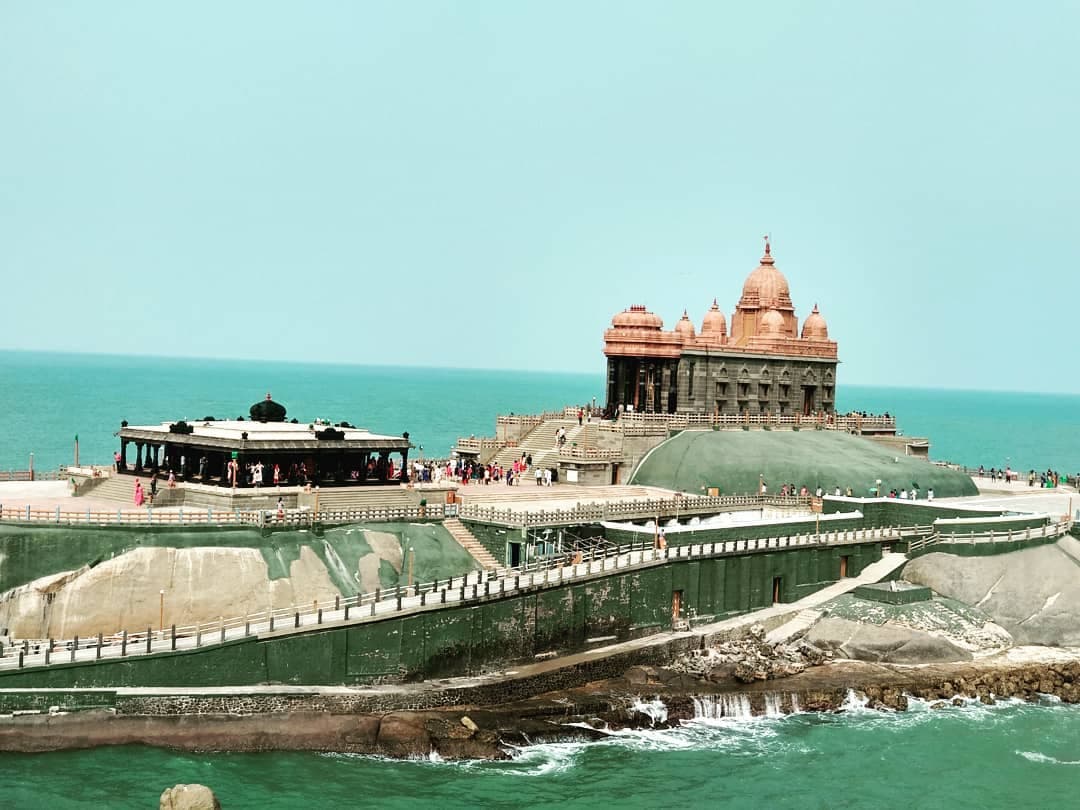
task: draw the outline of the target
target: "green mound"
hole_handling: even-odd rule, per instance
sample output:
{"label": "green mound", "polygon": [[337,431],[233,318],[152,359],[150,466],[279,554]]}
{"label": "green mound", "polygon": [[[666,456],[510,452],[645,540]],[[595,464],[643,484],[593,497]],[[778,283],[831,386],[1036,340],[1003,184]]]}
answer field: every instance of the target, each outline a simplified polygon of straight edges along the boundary
{"label": "green mound", "polygon": [[936,497],[975,496],[978,491],[969,477],[956,471],[936,466],[925,460],[896,455],[893,451],[868,439],[834,431],[683,431],[657,447],[644,459],[632,476],[630,483],[668,488],[701,495],[714,486],[723,494],[742,494],[756,492],[761,475],[772,493],[777,493],[783,484],[806,485],[812,493],[820,486],[830,495],[837,486],[844,492],[849,486],[856,497],[869,497],[880,479],[882,493],[918,486],[921,498],[932,487]]}

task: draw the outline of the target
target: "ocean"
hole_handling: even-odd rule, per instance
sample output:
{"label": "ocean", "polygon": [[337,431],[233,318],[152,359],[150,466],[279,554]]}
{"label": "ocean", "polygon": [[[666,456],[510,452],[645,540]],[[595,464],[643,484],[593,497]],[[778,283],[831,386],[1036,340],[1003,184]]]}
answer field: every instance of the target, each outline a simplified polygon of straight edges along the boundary
{"label": "ocean", "polygon": [[[699,722],[681,730],[620,733],[603,742],[555,744],[525,749],[511,762],[400,762],[336,754],[189,754],[136,746],[42,754],[0,754],[3,806],[18,808],[153,808],[164,787],[196,781],[213,787],[227,810],[371,805],[385,808],[442,807],[708,807],[1052,807],[1070,804],[1080,786],[1080,709],[1048,702],[1034,706],[1014,703],[933,711],[920,704],[905,714],[862,711],[855,701],[844,714]],[[136,424],[205,416],[236,417],[269,392],[300,420],[329,417],[393,435],[406,431],[427,456],[445,456],[458,435],[491,435],[497,413],[539,411],[603,398],[603,374],[457,370],[112,357],[0,352],[0,469],[26,469],[31,451],[38,470],[70,463],[77,433],[83,462],[109,463],[121,419]],[[905,434],[931,437],[933,457],[972,465],[1080,471],[1080,441],[1073,418],[1080,405],[1078,396],[841,386],[838,408],[894,413]]]}
{"label": "ocean", "polygon": [[4,806],[16,808],[153,808],[163,788],[192,782],[210,785],[226,810],[271,810],[314,807],[442,808],[659,808],[949,808],[1068,807],[1080,788],[1080,706],[1016,703],[933,710],[915,701],[906,713],[887,714],[861,709],[854,700],[849,711],[833,715],[797,714],[779,718],[695,722],[676,730],[623,732],[601,742],[550,744],[524,749],[515,760],[500,762],[393,761],[339,754],[291,753],[239,754],[188,754],[141,747],[112,748],[45,754],[1,754]]}
{"label": "ocean", "polygon": [[[79,436],[81,461],[108,464],[117,445],[114,435],[123,419],[134,425],[205,417],[236,418],[269,392],[302,422],[324,417],[396,436],[405,431],[426,456],[445,457],[459,435],[492,436],[497,413],[532,413],[605,398],[601,357],[596,374],[365,366],[10,352],[0,352],[0,470],[27,469],[32,452],[36,470],[53,469],[73,461],[75,435]],[[930,437],[932,458],[975,466],[1059,471],[1072,474],[1080,470],[1080,433],[1075,428],[1080,396],[1067,395],[875,387],[842,384],[837,389],[838,409],[895,414],[905,435]]]}

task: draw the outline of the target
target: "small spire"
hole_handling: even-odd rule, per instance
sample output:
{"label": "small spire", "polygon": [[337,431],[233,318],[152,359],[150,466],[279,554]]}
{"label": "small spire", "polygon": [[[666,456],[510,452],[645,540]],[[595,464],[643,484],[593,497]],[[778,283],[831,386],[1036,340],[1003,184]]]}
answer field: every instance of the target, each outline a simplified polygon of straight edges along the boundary
{"label": "small spire", "polygon": [[719,310],[717,297],[716,299],[715,297],[712,306],[712,310],[717,311]]}
{"label": "small spire", "polygon": [[763,236],[765,244],[765,252],[764,250],[766,256],[771,255],[770,238],[768,234]]}
{"label": "small spire", "polygon": [[689,320],[688,316],[688,312],[686,308],[684,308],[684,310],[682,318],[685,320]]}

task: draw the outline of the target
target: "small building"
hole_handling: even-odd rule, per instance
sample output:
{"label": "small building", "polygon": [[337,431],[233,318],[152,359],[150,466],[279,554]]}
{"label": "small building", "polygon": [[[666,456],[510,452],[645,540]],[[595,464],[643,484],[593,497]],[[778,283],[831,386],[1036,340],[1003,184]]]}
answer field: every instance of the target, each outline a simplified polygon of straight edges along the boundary
{"label": "small building", "polygon": [[607,358],[607,412],[686,413],[729,415],[805,415],[835,413],[837,342],[830,340],[826,323],[816,305],[803,322],[801,333],[786,278],[776,267],[767,237],[763,257],[744,283],[742,294],[731,320],[731,331],[715,299],[697,332],[685,311],[672,331],[664,331],[662,319],[639,304],[615,315],[604,335],[604,352]]}
{"label": "small building", "polygon": [[[140,426],[121,425],[118,472],[142,475],[172,472],[180,479],[223,486],[247,487],[254,485],[253,472],[261,463],[262,484],[273,484],[273,469],[277,465],[281,485],[353,486],[408,481],[409,433],[398,437],[376,434],[341,421],[338,425],[315,422],[286,421],[286,409],[268,396],[250,408],[250,419],[222,420],[210,418]],[[134,445],[134,459],[130,459],[129,446]]]}

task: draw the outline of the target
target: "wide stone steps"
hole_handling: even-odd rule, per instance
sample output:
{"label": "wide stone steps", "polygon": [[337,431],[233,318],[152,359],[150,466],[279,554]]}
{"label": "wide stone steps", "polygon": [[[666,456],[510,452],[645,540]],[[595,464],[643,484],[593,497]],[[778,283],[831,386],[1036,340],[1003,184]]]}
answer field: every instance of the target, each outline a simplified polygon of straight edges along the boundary
{"label": "wide stone steps", "polygon": [[499,563],[483,545],[479,542],[468,528],[458,518],[451,518],[443,521],[443,525],[451,535],[479,564],[485,570],[494,570],[500,567]]}
{"label": "wide stone steps", "polygon": [[497,506],[522,502],[551,501],[560,501],[572,498],[585,502],[596,502],[610,500],[629,500],[659,498],[657,491],[644,486],[634,485],[580,487],[579,485],[557,485],[550,487],[537,487],[531,483],[518,487],[501,487],[477,485],[470,485],[459,488],[457,494],[464,503]]}
{"label": "wide stone steps", "polygon": [[508,447],[499,451],[493,459],[493,463],[507,468],[524,454],[532,456],[533,467],[555,467],[559,454],[556,445],[556,436],[559,428],[566,427],[567,435],[566,446],[592,447],[596,444],[598,429],[596,424],[586,423],[579,426],[576,420],[564,419],[550,419],[543,422],[523,437],[515,447]]}
{"label": "wide stone steps", "polygon": [[416,506],[419,502],[419,497],[399,486],[395,485],[360,488],[334,489],[327,488],[319,490],[318,507],[320,511],[329,510],[356,511],[401,508]]}
{"label": "wide stone steps", "polygon": [[806,609],[801,611],[792,619],[766,635],[766,641],[773,644],[785,642],[803,633],[807,630],[821,618],[823,612],[812,609]]}
{"label": "wide stone steps", "polygon": [[[94,499],[111,501],[128,506],[134,507],[134,489],[136,480],[140,480],[148,501],[150,493],[150,475],[113,475],[104,479],[85,492],[86,496]],[[164,480],[159,478],[157,494],[152,505],[158,507],[178,505],[184,500],[181,488],[170,490]]]}

